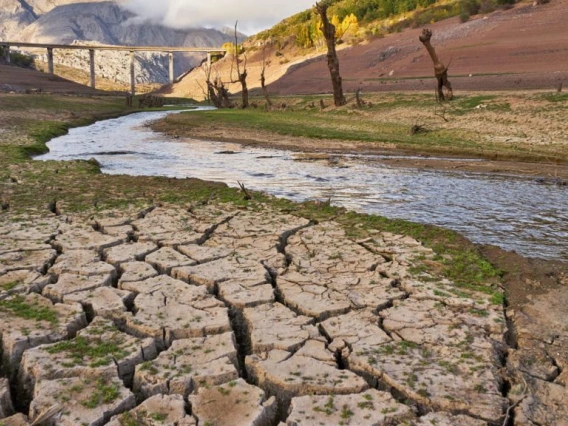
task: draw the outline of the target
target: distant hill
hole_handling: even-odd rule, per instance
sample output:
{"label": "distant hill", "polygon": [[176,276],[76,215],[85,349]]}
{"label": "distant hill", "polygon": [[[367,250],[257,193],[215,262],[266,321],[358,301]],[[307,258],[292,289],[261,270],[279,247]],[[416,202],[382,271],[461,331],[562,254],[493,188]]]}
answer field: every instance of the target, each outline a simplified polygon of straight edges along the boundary
{"label": "distant hill", "polygon": [[[340,65],[346,91],[353,92],[360,87],[367,91],[406,90],[434,90],[435,83],[431,60],[417,37],[425,26],[434,31],[432,42],[443,61],[450,64],[449,75],[457,92],[464,90],[553,89],[562,82],[568,84],[568,32],[565,27],[568,20],[568,0],[551,0],[549,4],[538,5],[525,1],[504,7],[492,2],[488,12],[480,8],[487,1],[463,0],[459,2],[434,3],[430,6],[401,14],[367,21],[366,15],[338,41]],[[317,19],[310,10],[283,20],[272,28],[250,38],[245,44],[249,76],[248,83],[249,89],[259,88],[263,56],[267,59],[266,80],[271,93],[280,95],[330,93],[331,87],[324,48],[313,33],[313,43],[305,43],[305,30]],[[196,97],[203,95],[204,70],[196,69],[171,89],[169,94],[177,96],[183,93]],[[213,75],[220,75],[224,81],[231,81],[231,57],[216,63]],[[336,8],[344,4],[360,5],[379,2],[375,0],[361,1],[341,0],[334,3]],[[473,15],[466,14],[462,16],[459,8],[471,1]],[[445,12],[452,11],[454,16],[434,22],[444,16]],[[232,93],[240,91],[236,83],[229,86]],[[332,15],[338,10],[330,8]]]}
{"label": "distant hill", "polygon": [[[27,42],[68,44],[77,41],[95,42],[104,44],[203,47],[218,47],[234,38],[226,30],[204,29],[176,30],[139,19],[132,13],[120,7],[120,2],[108,1],[55,0],[0,0],[0,39]],[[164,83],[168,81],[167,60],[166,55],[154,54],[139,54],[138,83],[159,82]],[[105,77],[126,81],[129,77],[126,71],[127,58],[125,54],[109,53],[99,53],[97,63]],[[182,74],[203,60],[203,55],[190,55],[176,54],[175,69],[177,75]],[[89,65],[85,58],[66,52],[56,52],[55,61],[65,65],[87,70]]]}

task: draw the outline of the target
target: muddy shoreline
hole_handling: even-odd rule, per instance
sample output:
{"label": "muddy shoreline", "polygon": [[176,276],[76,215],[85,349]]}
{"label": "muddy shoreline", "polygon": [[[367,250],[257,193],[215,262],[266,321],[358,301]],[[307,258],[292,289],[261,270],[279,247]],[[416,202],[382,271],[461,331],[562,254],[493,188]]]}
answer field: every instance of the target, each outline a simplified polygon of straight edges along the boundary
{"label": "muddy shoreline", "polygon": [[208,141],[232,143],[245,146],[284,150],[303,153],[302,160],[324,160],[335,155],[346,154],[384,156],[384,158],[373,157],[373,161],[395,167],[451,171],[459,171],[501,175],[516,175],[527,176],[541,179],[543,184],[568,184],[568,164],[498,160],[458,156],[454,154],[425,152],[395,149],[387,144],[375,143],[370,146],[368,142],[345,141],[286,136],[262,131],[231,128],[179,128],[174,131],[169,130],[167,125],[162,120],[149,124],[152,129],[167,136],[177,138],[191,138],[203,141]]}

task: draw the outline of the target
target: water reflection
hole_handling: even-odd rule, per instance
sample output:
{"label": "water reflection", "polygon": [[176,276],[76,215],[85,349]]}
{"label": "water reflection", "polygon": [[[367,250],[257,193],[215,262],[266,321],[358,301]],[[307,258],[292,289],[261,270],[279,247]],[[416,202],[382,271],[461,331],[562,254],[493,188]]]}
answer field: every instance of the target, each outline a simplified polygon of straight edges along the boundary
{"label": "water reflection", "polygon": [[72,129],[68,135],[55,139],[48,144],[50,153],[37,158],[43,160],[66,160],[95,158],[100,162],[104,173],[176,177],[180,178],[191,177],[224,182],[234,187],[239,180],[249,188],[300,201],[317,198],[331,198],[333,203],[354,210],[438,225],[459,231],[476,242],[492,244],[533,257],[568,259],[568,190],[562,187],[537,185],[532,179],[459,172],[447,172],[389,167],[376,161],[376,156],[363,157],[354,155],[337,156],[337,161],[331,163],[326,161],[307,162],[295,160],[296,153],[242,146],[232,143],[221,143],[190,140],[169,140],[150,131],[144,124],[169,114],[164,112],[148,112],[100,122],[88,127]]}

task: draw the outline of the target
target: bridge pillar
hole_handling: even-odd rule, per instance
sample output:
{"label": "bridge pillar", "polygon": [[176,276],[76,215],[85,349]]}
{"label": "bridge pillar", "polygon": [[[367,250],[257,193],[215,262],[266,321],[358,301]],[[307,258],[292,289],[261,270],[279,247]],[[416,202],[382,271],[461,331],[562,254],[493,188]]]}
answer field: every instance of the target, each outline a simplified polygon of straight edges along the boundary
{"label": "bridge pillar", "polygon": [[169,52],[169,78],[170,84],[173,84],[175,80],[174,71],[174,56],[172,52]]}
{"label": "bridge pillar", "polygon": [[94,88],[96,87],[95,74],[95,50],[93,49],[89,49],[90,69],[90,87]]}
{"label": "bridge pillar", "polygon": [[207,52],[207,67],[209,71],[211,68],[212,60],[212,56],[211,52]]}
{"label": "bridge pillar", "polygon": [[131,95],[135,97],[135,60],[134,51],[130,51],[130,71],[131,91]]}
{"label": "bridge pillar", "polygon": [[47,49],[48,69],[48,73],[50,74],[54,74],[54,60],[53,49],[52,47],[48,47]]}
{"label": "bridge pillar", "polygon": [[10,51],[10,47],[9,45],[5,45],[3,46],[4,50],[4,58],[6,63],[11,63]]}

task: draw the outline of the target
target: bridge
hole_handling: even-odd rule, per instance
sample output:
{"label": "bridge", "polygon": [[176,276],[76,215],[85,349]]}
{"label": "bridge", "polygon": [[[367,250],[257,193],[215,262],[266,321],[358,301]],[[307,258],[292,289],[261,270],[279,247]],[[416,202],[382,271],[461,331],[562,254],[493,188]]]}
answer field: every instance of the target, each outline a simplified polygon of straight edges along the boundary
{"label": "bridge", "polygon": [[175,81],[174,70],[174,58],[173,53],[181,52],[186,53],[206,53],[208,65],[210,67],[212,54],[225,54],[227,50],[214,48],[184,47],[152,46],[130,46],[108,45],[87,45],[75,44],[71,45],[61,44],[46,44],[4,41],[0,41],[0,46],[4,48],[5,59],[7,63],[10,63],[10,47],[24,48],[47,49],[48,67],[48,72],[54,75],[54,57],[53,53],[55,49],[70,50],[88,50],[90,63],[90,86],[95,89],[95,51],[125,51],[130,53],[130,73],[131,93],[134,97],[136,87],[135,76],[135,52],[160,52],[169,54],[169,80],[171,84]]}

